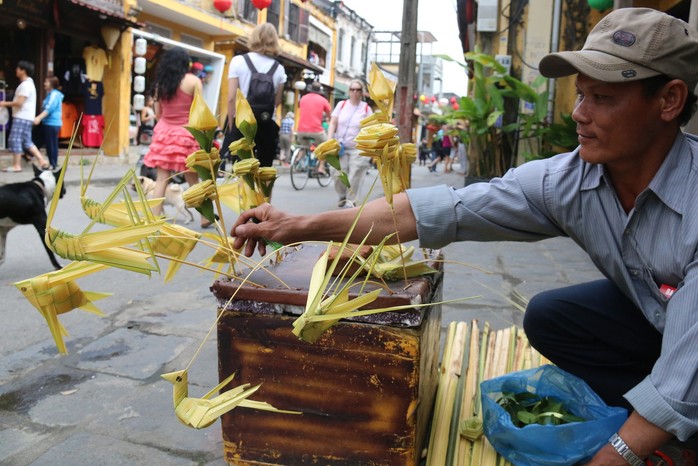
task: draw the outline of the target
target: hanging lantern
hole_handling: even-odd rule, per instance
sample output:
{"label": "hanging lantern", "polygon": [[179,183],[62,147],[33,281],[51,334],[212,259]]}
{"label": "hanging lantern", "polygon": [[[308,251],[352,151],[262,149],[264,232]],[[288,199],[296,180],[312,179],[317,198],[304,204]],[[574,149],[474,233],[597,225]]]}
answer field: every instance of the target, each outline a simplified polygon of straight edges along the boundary
{"label": "hanging lantern", "polygon": [[437,101],[437,97],[436,96],[432,96],[431,98],[431,102],[434,103]]}
{"label": "hanging lantern", "polygon": [[135,40],[134,51],[135,55],[138,56],[142,56],[146,54],[147,50],[147,40],[143,38],[139,38]]}
{"label": "hanging lantern", "polygon": [[261,10],[267,8],[271,5],[272,1],[273,0],[251,0],[253,5],[258,9]]}
{"label": "hanging lantern", "polygon": [[106,46],[109,51],[113,50],[113,48],[117,41],[121,33],[121,32],[118,28],[111,26],[103,25],[100,30]]}
{"label": "hanging lantern", "polygon": [[146,59],[143,57],[136,57],[134,61],[134,72],[137,74],[144,74],[146,71]]}
{"label": "hanging lantern", "polygon": [[459,109],[459,105],[456,101],[456,103],[453,103],[452,106],[453,110],[457,110]]}
{"label": "hanging lantern", "polygon": [[457,101],[456,97],[454,96],[453,95],[450,99],[450,103],[453,104],[455,104]]}
{"label": "hanging lantern", "polygon": [[425,101],[426,103],[427,98],[426,96],[422,94],[419,98],[420,102],[424,103]]}
{"label": "hanging lantern", "polygon": [[226,11],[230,9],[232,5],[232,0],[214,0],[213,3],[214,8],[222,14]]}
{"label": "hanging lantern", "polygon": [[137,93],[143,93],[145,90],[145,77],[141,75],[139,75],[134,77],[134,91]]}
{"label": "hanging lantern", "polygon": [[143,109],[145,103],[145,99],[143,94],[135,94],[133,97],[133,108],[135,111],[139,111]]}
{"label": "hanging lantern", "polygon": [[446,98],[444,97],[440,99],[439,100],[439,105],[442,106],[446,106],[449,102],[450,101]]}

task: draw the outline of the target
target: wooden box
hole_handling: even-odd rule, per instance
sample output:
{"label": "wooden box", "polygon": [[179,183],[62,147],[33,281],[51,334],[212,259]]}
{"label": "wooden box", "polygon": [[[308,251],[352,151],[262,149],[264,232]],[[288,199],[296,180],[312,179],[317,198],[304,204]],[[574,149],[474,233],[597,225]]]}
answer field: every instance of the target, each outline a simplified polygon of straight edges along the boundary
{"label": "wooden box", "polygon": [[[226,462],[236,465],[417,465],[426,439],[438,379],[439,339],[441,316],[440,305],[374,315],[340,322],[331,328],[314,344],[305,343],[291,333],[293,322],[304,309],[312,267],[324,248],[306,245],[270,268],[288,287],[264,272],[256,273],[252,280],[256,286],[242,286],[231,302],[239,282],[216,281],[211,289],[220,302],[218,330],[219,371],[221,379],[236,372],[236,383],[263,384],[252,399],[268,402],[280,409],[302,411],[302,415],[278,414],[239,407],[221,418]],[[378,307],[439,301],[441,297],[441,272],[432,275],[389,284],[393,294],[383,291],[372,307]],[[441,271],[440,261],[429,264]]]}

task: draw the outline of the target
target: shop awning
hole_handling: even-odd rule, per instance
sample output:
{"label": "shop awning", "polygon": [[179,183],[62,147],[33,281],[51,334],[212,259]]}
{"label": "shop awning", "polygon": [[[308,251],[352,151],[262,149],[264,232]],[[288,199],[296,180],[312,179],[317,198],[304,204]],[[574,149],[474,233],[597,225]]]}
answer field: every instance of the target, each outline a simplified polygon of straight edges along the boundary
{"label": "shop awning", "polygon": [[334,94],[335,98],[338,99],[345,99],[349,97],[349,86],[346,84],[339,82],[335,79]]}
{"label": "shop awning", "polygon": [[[309,62],[309,61],[282,51],[278,57],[279,62],[285,67],[308,69],[320,74],[324,73],[324,69]],[[245,37],[238,37],[234,41],[247,50],[249,50],[247,38]]]}
{"label": "shop awning", "polygon": [[97,13],[100,17],[104,16],[103,20],[107,20],[110,22],[115,23],[124,28],[130,27],[137,28],[143,27],[145,25],[139,23],[132,17],[128,16],[124,13],[122,5],[105,0],[92,0],[88,1],[80,0],[69,0],[67,3],[84,7]]}
{"label": "shop awning", "polygon": [[286,66],[289,65],[292,67],[307,69],[309,69],[319,74],[323,74],[324,69],[318,66],[311,63],[307,60],[292,55],[282,51],[278,58],[282,65]]}

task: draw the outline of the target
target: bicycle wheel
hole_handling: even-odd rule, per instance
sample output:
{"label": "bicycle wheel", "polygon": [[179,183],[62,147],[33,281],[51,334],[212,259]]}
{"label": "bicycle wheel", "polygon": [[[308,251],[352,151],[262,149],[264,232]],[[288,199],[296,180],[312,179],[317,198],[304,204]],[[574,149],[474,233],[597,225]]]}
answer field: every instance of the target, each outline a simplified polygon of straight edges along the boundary
{"label": "bicycle wheel", "polygon": [[306,156],[306,148],[298,148],[293,154],[290,169],[290,173],[291,183],[295,190],[301,190],[307,185],[309,169],[308,164],[308,159]]}
{"label": "bicycle wheel", "polygon": [[[323,174],[315,170],[314,175],[317,179],[317,180],[321,187],[325,187],[329,185],[332,180],[330,173],[330,169],[329,164],[325,163],[325,173]],[[320,162],[316,161],[316,165]]]}

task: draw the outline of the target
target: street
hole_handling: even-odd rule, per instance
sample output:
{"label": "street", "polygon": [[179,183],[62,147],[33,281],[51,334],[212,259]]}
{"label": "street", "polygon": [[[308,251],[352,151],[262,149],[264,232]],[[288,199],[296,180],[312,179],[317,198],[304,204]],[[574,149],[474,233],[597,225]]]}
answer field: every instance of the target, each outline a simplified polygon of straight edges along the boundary
{"label": "street", "polygon": [[[213,274],[184,266],[172,281],[164,285],[162,275],[147,276],[113,269],[77,280],[82,290],[114,293],[94,303],[106,314],[103,318],[77,309],[59,317],[66,331],[67,356],[59,355],[44,319],[11,283],[51,271],[51,265],[32,226],[19,226],[8,234],[6,262],[0,267],[2,307],[0,353],[0,464],[5,465],[151,465],[158,464],[191,465],[224,465],[220,422],[204,430],[192,430],[177,422],[172,405],[172,386],[159,377],[162,373],[186,367],[203,341],[203,347],[188,371],[192,395],[199,396],[218,383],[215,333],[206,337],[215,320],[216,302],[209,291]],[[523,313],[512,304],[512,300],[521,304],[535,292],[601,277],[582,251],[568,239],[559,238],[532,244],[501,243],[461,243],[445,247],[444,300],[473,295],[478,298],[444,306],[442,332],[451,320],[488,320],[494,329],[521,324]],[[273,205],[293,213],[310,213],[335,208],[336,196],[332,187],[322,188],[311,179],[304,191],[295,191],[290,184],[288,173],[282,174],[274,188]],[[89,223],[79,207],[79,187],[73,184],[60,202],[54,226],[72,233],[80,233]],[[444,183],[462,187],[464,177],[454,174],[430,174],[425,166],[413,166],[413,187]],[[98,181],[87,190],[90,198],[102,201],[113,188],[113,182]],[[199,245],[189,258],[196,263],[205,259],[211,251]],[[108,166],[118,177],[129,165]],[[235,214],[224,217],[227,229],[232,225]],[[365,184],[369,185],[376,172],[371,170]],[[193,229],[198,230],[199,214],[196,218]]]}

